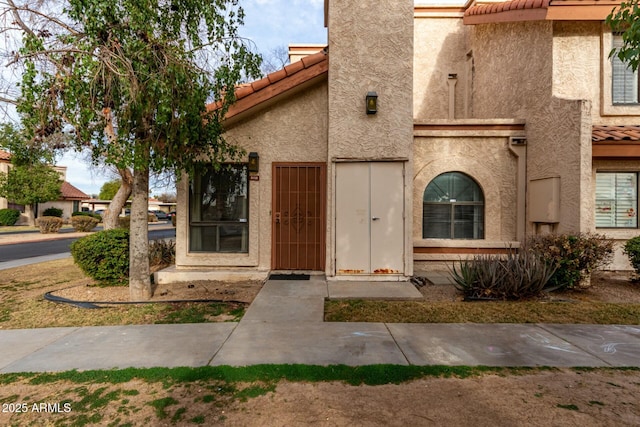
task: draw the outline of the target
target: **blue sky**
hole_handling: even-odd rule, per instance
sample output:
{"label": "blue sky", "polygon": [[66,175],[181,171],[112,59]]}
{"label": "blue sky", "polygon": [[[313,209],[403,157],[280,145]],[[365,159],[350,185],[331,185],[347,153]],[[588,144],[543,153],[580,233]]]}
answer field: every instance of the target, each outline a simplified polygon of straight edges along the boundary
{"label": "blue sky", "polygon": [[[240,35],[251,40],[255,44],[254,49],[266,56],[274,49],[292,43],[326,43],[327,39],[326,30],[324,26],[324,0],[241,0],[240,2],[245,11],[245,25],[240,30]],[[113,177],[109,174],[90,165],[81,154],[67,153],[57,163],[62,166],[67,166],[67,181],[89,195],[98,193],[103,183]],[[157,194],[165,190],[153,188],[152,193]]]}

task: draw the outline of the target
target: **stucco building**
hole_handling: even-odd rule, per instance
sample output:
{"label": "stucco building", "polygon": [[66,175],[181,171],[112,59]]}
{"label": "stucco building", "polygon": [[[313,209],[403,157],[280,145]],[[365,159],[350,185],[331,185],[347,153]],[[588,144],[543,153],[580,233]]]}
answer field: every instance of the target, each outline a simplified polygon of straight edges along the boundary
{"label": "stucco building", "polygon": [[[58,200],[38,204],[37,210],[40,214],[49,207],[57,208],[62,210],[62,217],[69,220],[73,212],[80,211],[80,205],[81,201],[88,199],[89,196],[71,184],[66,179],[66,172],[67,168],[64,166],[54,166],[54,169],[59,173],[61,182],[60,195]],[[26,224],[29,220],[28,216],[24,214],[25,206],[11,203],[5,198],[0,197],[0,209],[12,208],[20,210],[22,214],[18,220],[18,224]],[[0,149],[0,173],[8,173],[11,166],[11,154]]]}
{"label": "stucco building", "polygon": [[[247,162],[218,173],[204,167],[194,181],[182,180],[178,187],[176,267],[158,274],[159,282],[218,276],[228,278],[264,277],[272,270],[323,272],[329,280],[402,280],[421,270],[440,269],[463,257],[482,252],[500,253],[532,234],[554,232],[600,232],[620,241],[638,234],[637,201],[640,152],[640,111],[638,75],[608,55],[618,39],[603,23],[617,2],[605,0],[515,0],[503,2],[471,2],[442,6],[404,0],[357,3],[342,0],[326,0],[325,12],[329,46],[237,90],[237,101],[227,115],[227,138],[247,151]],[[613,269],[628,268],[625,259],[618,253]],[[306,49],[297,45],[294,54]]]}

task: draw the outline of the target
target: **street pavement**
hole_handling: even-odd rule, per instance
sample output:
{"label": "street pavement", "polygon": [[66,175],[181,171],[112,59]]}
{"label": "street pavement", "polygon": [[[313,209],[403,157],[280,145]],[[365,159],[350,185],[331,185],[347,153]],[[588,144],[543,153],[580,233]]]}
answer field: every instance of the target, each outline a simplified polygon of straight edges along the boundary
{"label": "street pavement", "polygon": [[363,365],[371,364],[473,366],[640,367],[640,326],[543,324],[404,324],[323,322],[323,306],[325,298],[346,298],[367,292],[383,299],[422,299],[420,292],[409,282],[329,282],[322,276],[311,276],[310,280],[271,280],[266,283],[240,322],[166,325],[138,325],[95,327],[51,328],[24,330],[0,330],[0,373],[103,369],[134,367],[162,367],[222,365],[245,366],[258,364]]}
{"label": "street pavement", "polygon": [[[63,243],[60,241],[69,241],[83,237],[91,233],[77,232],[66,229],[59,233],[43,234],[36,230],[19,232],[6,232],[0,233],[0,252],[12,255],[5,261],[0,261],[0,271],[11,268],[71,257],[71,253],[67,250],[62,252],[46,254],[48,252],[55,252],[55,249],[48,248],[36,248],[36,245],[43,245],[47,242],[58,243]],[[163,239],[166,238],[175,239],[175,228],[168,222],[149,224],[150,238],[156,239],[159,238]],[[29,252],[29,245],[33,245],[34,249]],[[44,255],[33,255],[37,253]]]}

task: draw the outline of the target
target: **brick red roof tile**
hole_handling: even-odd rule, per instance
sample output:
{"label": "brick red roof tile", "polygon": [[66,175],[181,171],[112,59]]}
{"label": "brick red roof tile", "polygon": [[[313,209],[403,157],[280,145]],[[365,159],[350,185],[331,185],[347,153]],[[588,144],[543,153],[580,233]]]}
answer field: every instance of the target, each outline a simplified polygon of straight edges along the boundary
{"label": "brick red roof tile", "polygon": [[510,0],[501,2],[476,4],[468,8],[464,14],[466,24],[474,24],[492,22],[500,22],[544,19],[581,20],[604,20],[614,7],[619,6],[620,1],[614,0]]}
{"label": "brick red roof tile", "polygon": [[481,4],[473,6],[467,9],[464,16],[472,16],[490,14],[503,12],[513,10],[518,10],[548,8],[550,0],[511,0],[498,3]]}
{"label": "brick red roof tile", "polygon": [[1,150],[0,151],[0,160],[4,160],[9,161],[11,157],[11,154],[5,151]]}
{"label": "brick red roof tile", "polygon": [[61,199],[72,200],[85,200],[90,198],[89,196],[68,182],[64,181],[61,187]]}
{"label": "brick red roof tile", "polygon": [[[293,88],[323,74],[327,73],[328,69],[328,55],[325,49],[322,51],[305,57],[301,60],[286,66],[284,68],[269,74],[263,78],[248,84],[237,87],[235,93],[236,101],[229,109],[226,116],[227,119],[248,110]],[[206,106],[209,111],[219,108],[220,103],[212,103]]]}
{"label": "brick red roof tile", "polygon": [[592,142],[599,142],[640,141],[640,125],[609,126],[603,125],[598,125],[592,127]]}

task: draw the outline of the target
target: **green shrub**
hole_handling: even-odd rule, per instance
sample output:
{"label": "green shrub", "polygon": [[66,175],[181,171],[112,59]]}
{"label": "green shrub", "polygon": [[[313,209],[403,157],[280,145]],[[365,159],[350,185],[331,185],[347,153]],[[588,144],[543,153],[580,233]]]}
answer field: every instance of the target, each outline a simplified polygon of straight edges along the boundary
{"label": "green shrub", "polygon": [[20,211],[13,209],[0,209],[0,226],[13,226],[17,222],[20,217]]}
{"label": "green shrub", "polygon": [[126,281],[129,273],[129,234],[128,230],[120,229],[113,229],[98,232],[88,236],[79,239],[71,245],[71,253],[75,262],[86,275],[100,282],[122,283]]}
{"label": "green shrub", "polygon": [[80,215],[82,216],[72,216],[71,223],[75,231],[82,232],[88,232],[92,230],[97,226],[99,222],[96,218],[90,216],[86,216]]}
{"label": "green shrub", "polygon": [[43,211],[43,216],[55,217],[62,218],[63,212],[63,210],[58,208],[52,207],[50,207]]}
{"label": "green shrub", "polygon": [[102,220],[102,216],[99,214],[91,212],[82,212],[78,211],[72,213],[72,217],[79,216],[84,216],[91,217],[97,219],[100,223]]}
{"label": "green shrub", "polygon": [[623,248],[623,253],[627,255],[632,266],[636,273],[636,275],[640,275],[640,236],[628,239]]}
{"label": "green shrub", "polygon": [[452,274],[457,289],[463,293],[466,299],[488,299],[517,300],[539,296],[543,291],[549,291],[548,284],[550,278],[554,272],[555,267],[545,262],[535,253],[525,250],[518,251],[509,250],[506,256],[486,254],[477,255],[471,260],[462,260],[457,268],[454,263]]}
{"label": "green shrub", "polygon": [[149,247],[149,259],[150,265],[158,266],[163,265],[170,265],[175,263],[175,242],[172,240],[155,240],[150,242]]}
{"label": "green shrub", "polygon": [[61,217],[51,216],[43,216],[36,219],[36,225],[40,230],[41,234],[58,233],[64,222]]}
{"label": "green shrub", "polygon": [[607,264],[611,261],[613,254],[613,242],[600,235],[585,233],[577,234],[555,234],[536,236],[530,238],[527,243],[530,250],[540,255],[543,259],[557,267],[549,282],[550,286],[560,289],[574,289],[580,286],[591,274],[594,270]]}

